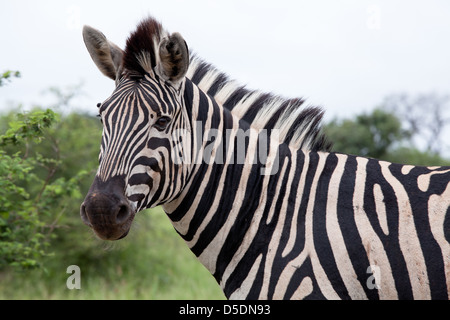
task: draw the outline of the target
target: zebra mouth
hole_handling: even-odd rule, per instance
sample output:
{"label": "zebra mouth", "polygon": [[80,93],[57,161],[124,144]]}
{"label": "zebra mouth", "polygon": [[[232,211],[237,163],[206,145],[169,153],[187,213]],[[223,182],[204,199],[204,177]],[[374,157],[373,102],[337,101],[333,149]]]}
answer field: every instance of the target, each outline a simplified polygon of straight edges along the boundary
{"label": "zebra mouth", "polygon": [[136,212],[127,199],[113,194],[93,192],[87,196],[80,209],[80,214],[84,223],[93,229],[94,233],[101,239],[106,240],[116,240],[123,239],[128,234],[135,216]]}
{"label": "zebra mouth", "polygon": [[124,234],[117,239],[118,240],[125,238],[128,234],[129,232],[129,228]]}
{"label": "zebra mouth", "polygon": [[103,223],[99,224],[92,224],[92,228],[97,237],[103,240],[108,240],[112,241],[119,240],[125,238],[128,234],[131,228],[132,222],[134,217],[134,213],[125,223],[113,224],[108,223],[104,224]]}

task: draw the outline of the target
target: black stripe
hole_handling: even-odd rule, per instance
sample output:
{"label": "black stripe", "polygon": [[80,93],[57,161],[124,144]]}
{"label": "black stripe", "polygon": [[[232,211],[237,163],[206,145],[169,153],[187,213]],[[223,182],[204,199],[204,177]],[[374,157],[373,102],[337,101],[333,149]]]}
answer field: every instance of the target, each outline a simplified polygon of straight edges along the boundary
{"label": "black stripe", "polygon": [[330,180],[338,162],[336,155],[330,154],[327,158],[322,172],[318,181],[316,192],[316,196],[314,200],[313,219],[313,238],[315,251],[322,267],[327,275],[335,291],[341,299],[350,299],[349,294],[338,269],[335,258],[328,236],[328,231],[334,232],[331,230],[327,230],[326,224],[327,204],[329,185]]}
{"label": "black stripe", "polygon": [[165,158],[163,153],[159,151],[159,154],[161,161],[162,166],[160,174],[160,181],[158,185],[157,184],[157,189],[154,193],[152,198],[149,202],[149,197],[151,193],[150,191],[145,200],[145,203],[147,203],[147,207],[151,207],[159,200],[164,188],[166,181],[166,176],[168,168],[165,168],[166,159]]}
{"label": "black stripe", "polygon": [[447,258],[442,256],[441,248],[435,239],[431,230],[429,213],[428,200],[432,194],[440,194],[444,191],[447,184],[441,181],[450,181],[450,174],[446,174],[447,179],[443,179],[443,175],[437,175],[439,179],[434,180],[430,180],[430,188],[424,192],[419,189],[417,183],[411,183],[411,181],[417,181],[418,175],[429,173],[430,169],[423,167],[417,167],[406,176],[401,173],[402,166],[393,164],[389,168],[391,172],[402,184],[408,193],[410,203],[413,213],[414,222],[421,248],[424,256],[432,299],[448,299],[445,271],[445,259]]}
{"label": "black stripe", "polygon": [[370,290],[366,284],[368,278],[367,269],[370,264],[355,221],[353,203],[353,198],[355,190],[355,185],[357,165],[356,157],[348,156],[343,175],[339,186],[338,201],[338,209],[337,211],[339,224],[349,257],[358,279],[365,291],[366,295],[370,298],[379,299],[376,290]]}
{"label": "black stripe", "polygon": [[292,267],[296,268],[296,269],[288,286],[285,295],[282,299],[292,299],[295,292],[299,287],[302,281],[308,276],[311,280],[313,289],[311,293],[303,298],[306,300],[326,300],[325,296],[322,294],[315,278],[310,258],[308,257],[302,265],[297,266],[293,265]]}
{"label": "black stripe", "polygon": [[193,97],[193,86],[192,82],[188,79],[186,77],[185,84],[184,98],[185,104],[185,110],[187,111],[188,119],[185,120],[191,121],[190,124],[191,129],[192,127],[192,119]]}
{"label": "black stripe", "polygon": [[223,85],[229,81],[228,77],[224,74],[219,74],[216,78],[213,83],[208,90],[208,94],[213,97],[214,96],[216,95],[218,91]]}
{"label": "black stripe", "polygon": [[144,173],[136,173],[138,174],[133,174],[128,181],[128,184],[132,186],[134,185],[138,185],[143,184],[149,185],[152,179],[151,178],[148,174]]}
{"label": "black stripe", "polygon": [[[366,169],[370,174],[367,174],[364,195],[364,208],[372,227],[383,244],[387,256],[391,265],[395,285],[400,299],[413,299],[412,288],[405,259],[400,247],[399,238],[399,215],[398,200],[392,187],[382,174],[381,168],[378,160],[369,159]],[[383,193],[388,227],[389,235],[385,235],[380,226],[373,196],[373,187],[375,183],[379,184]]]}
{"label": "black stripe", "polygon": [[195,84],[199,84],[200,82],[209,70],[209,65],[206,64],[202,62],[199,62],[198,66],[193,75],[191,79],[191,81],[195,83]]}
{"label": "black stripe", "polygon": [[223,106],[229,110],[233,110],[233,109],[239,101],[243,99],[250,91],[246,89],[245,90],[245,86],[240,86],[242,87],[237,88],[227,99],[223,104]]}

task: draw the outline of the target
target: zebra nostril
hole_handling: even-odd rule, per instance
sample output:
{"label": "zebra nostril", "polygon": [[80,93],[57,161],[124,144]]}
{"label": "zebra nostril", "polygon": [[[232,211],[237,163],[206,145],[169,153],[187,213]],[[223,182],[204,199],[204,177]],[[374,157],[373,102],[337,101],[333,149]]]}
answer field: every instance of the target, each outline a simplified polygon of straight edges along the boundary
{"label": "zebra nostril", "polygon": [[120,224],[126,222],[129,218],[131,214],[131,208],[126,204],[121,204],[118,211],[116,215],[116,222]]}
{"label": "zebra nostril", "polygon": [[83,202],[80,208],[80,215],[83,222],[85,224],[91,227],[92,227],[92,225],[90,221],[86,212],[86,207],[84,203],[85,202]]}

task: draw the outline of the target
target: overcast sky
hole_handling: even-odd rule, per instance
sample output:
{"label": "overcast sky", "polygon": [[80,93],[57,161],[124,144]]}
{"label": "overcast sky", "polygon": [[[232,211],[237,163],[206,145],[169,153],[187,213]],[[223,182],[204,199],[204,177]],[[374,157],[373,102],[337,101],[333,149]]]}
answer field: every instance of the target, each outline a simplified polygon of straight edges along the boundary
{"label": "overcast sky", "polygon": [[81,35],[82,25],[88,24],[102,31],[111,40],[123,48],[128,35],[142,18],[150,14],[157,18],[171,32],[179,31],[188,43],[190,49],[228,74],[251,88],[274,92],[289,97],[306,97],[308,104],[323,106],[329,119],[335,116],[345,117],[371,109],[382,102],[386,95],[402,92],[413,94],[433,92],[450,95],[450,0],[397,0],[371,1],[367,0],[249,1],[142,0],[100,1],[35,1],[15,0],[0,2],[0,72],[10,69],[22,72],[21,78],[0,89],[0,110],[22,103],[26,109],[35,104],[51,104],[51,95],[42,93],[48,88],[54,86],[65,88],[82,83],[83,96],[72,103],[72,109],[96,112],[96,103],[105,100],[112,92],[114,84],[97,70],[86,50]]}

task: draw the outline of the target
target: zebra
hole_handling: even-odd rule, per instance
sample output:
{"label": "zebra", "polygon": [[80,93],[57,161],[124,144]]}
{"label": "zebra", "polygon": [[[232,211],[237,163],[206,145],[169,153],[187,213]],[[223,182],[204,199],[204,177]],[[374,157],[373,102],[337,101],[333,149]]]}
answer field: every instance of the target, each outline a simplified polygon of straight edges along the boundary
{"label": "zebra", "polygon": [[[98,106],[103,128],[97,173],[80,209],[81,220],[101,239],[118,241],[127,235],[137,212],[160,205],[190,249],[215,278],[228,299],[450,299],[450,167],[424,167],[396,164],[369,158],[331,152],[331,146],[321,129],[323,109],[306,105],[302,99],[289,99],[247,88],[192,53],[180,33],[169,33],[154,17],[146,17],[128,37],[124,51],[107,39],[103,33],[89,26],[83,27],[83,38],[90,56],[103,74],[116,82],[112,95]],[[261,148],[266,154],[259,156]]]}

